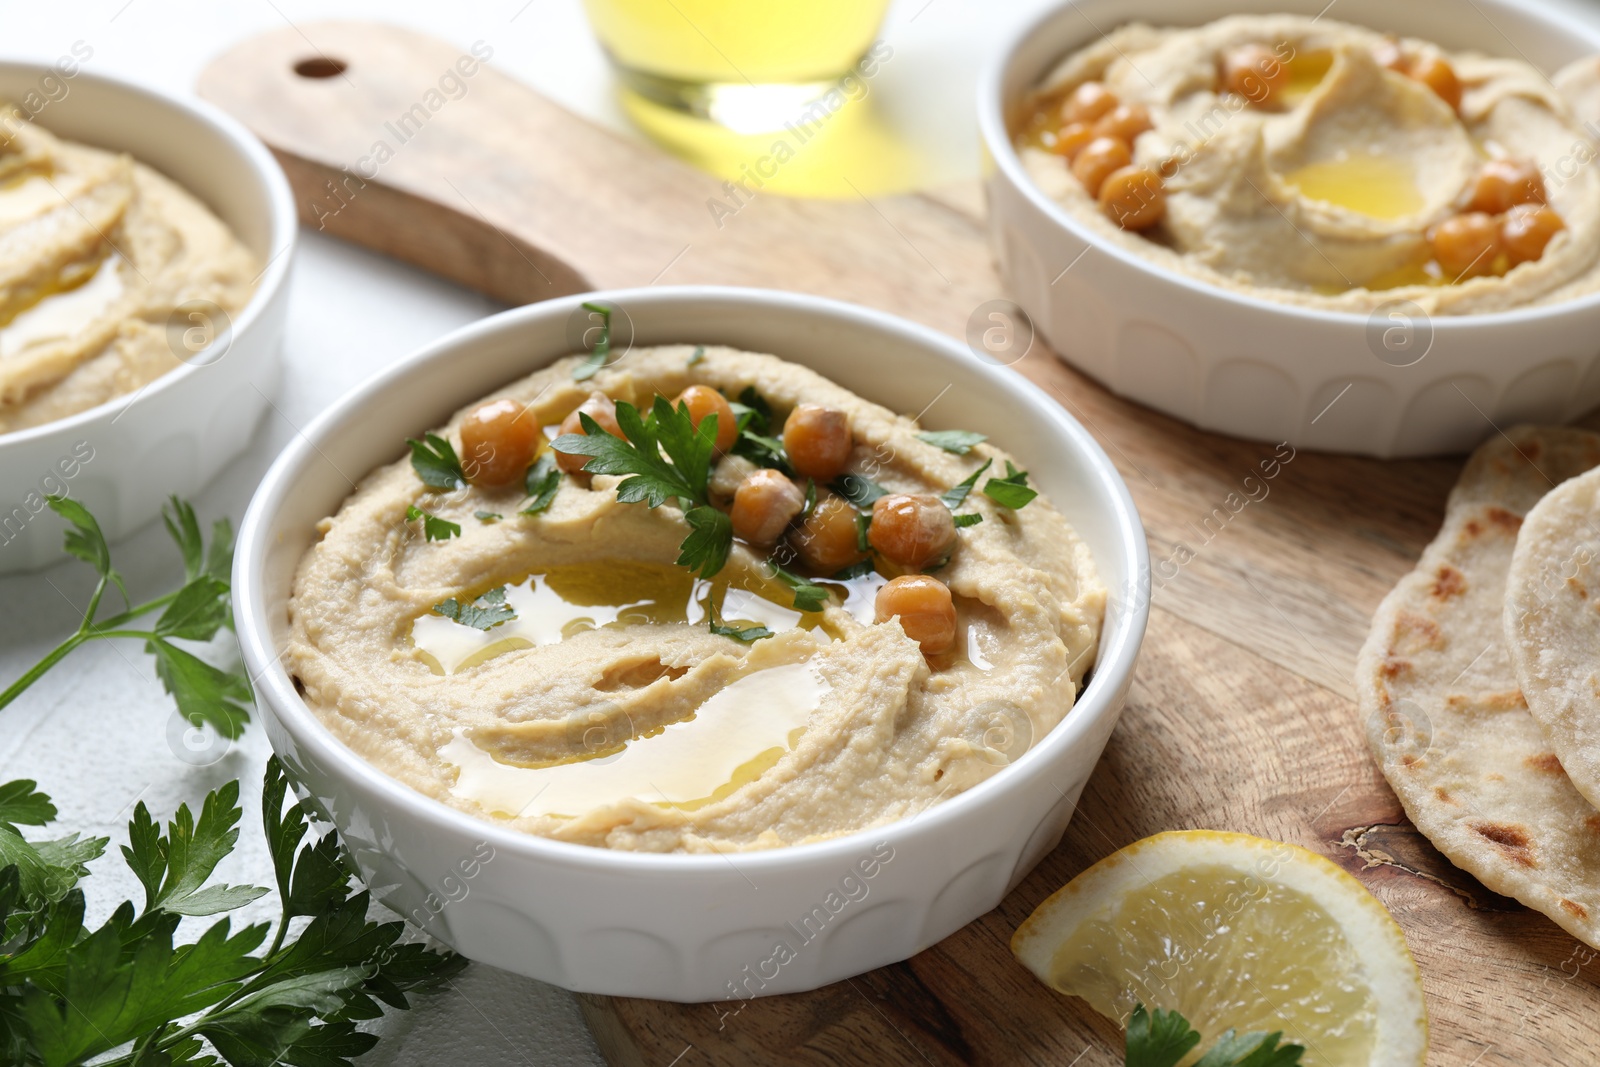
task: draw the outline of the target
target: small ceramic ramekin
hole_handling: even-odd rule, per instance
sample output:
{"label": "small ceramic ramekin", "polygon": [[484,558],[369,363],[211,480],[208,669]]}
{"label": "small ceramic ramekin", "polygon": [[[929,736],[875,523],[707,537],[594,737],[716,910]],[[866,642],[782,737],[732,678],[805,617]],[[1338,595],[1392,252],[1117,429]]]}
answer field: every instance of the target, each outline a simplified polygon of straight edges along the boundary
{"label": "small ceramic ramekin", "polygon": [[[562,297],[503,313],[449,335],[365,383],[325,412],[286,448],[260,485],[240,528],[233,597],[238,633],[270,741],[313,801],[337,826],[362,873],[383,902],[470,958],[578,991],[692,1002],[807,990],[909,957],[989,910],[1057,843],[1123,706],[1148,614],[1149,577],[1144,531],[1127,489],[1106,456],[1080,424],[1018,376],[996,369],[950,338],[883,313],[809,296],[758,290],[682,286]],[[634,343],[717,342],[778,355],[804,365],[893,410],[916,412],[949,386],[925,424],[984,432],[1013,452],[1089,545],[1110,597],[1098,659],[1080,700],[1063,721],[1011,767],[909,820],[820,843],[733,855],[638,854],[562,843],[493,825],[425,797],[382,773],[334,738],[302,700],[279,661],[288,630],[287,604],[294,572],[321,519],[334,513],[361,475],[398,457],[402,438],[445,421],[456,409],[573,351],[584,320],[580,301],[599,299],[619,310]]]}
{"label": "small ceramic ramekin", "polygon": [[63,138],[130,155],[164,174],[198,197],[228,225],[264,267],[250,302],[226,323],[210,323],[211,343],[197,352],[182,351],[183,364],[140,389],[61,420],[0,436],[0,574],[33,569],[61,559],[61,525],[46,513],[45,496],[63,493],[87,504],[109,538],[115,539],[152,521],[169,494],[193,495],[244,450],[282,376],[280,345],[287,306],[287,283],[297,231],[296,214],[288,182],[270,152],[239,123],[207,104],[174,99],[128,82],[92,74],[75,66],[0,62],[0,101],[14,102],[33,113],[33,120]]}
{"label": "small ceramic ramekin", "polygon": [[1024,100],[1065,56],[1127,22],[1196,26],[1230,14],[1304,12],[1435,42],[1446,48],[1520,57],[1547,73],[1600,50],[1600,29],[1551,7],[1513,0],[1344,0],[1330,9],[1324,0],[1075,0],[1035,18],[1017,32],[980,78],[978,97],[991,242],[1010,293],[1056,352],[1115,392],[1203,428],[1251,439],[1292,442],[1299,447],[1393,458],[1465,451],[1505,424],[1566,421],[1600,404],[1600,293],[1559,304],[1483,315],[1421,317],[1405,307],[1381,308],[1373,316],[1306,309],[1226,290],[1168,272],[1143,257],[1101,240],[1031,182],[1010,140]]}

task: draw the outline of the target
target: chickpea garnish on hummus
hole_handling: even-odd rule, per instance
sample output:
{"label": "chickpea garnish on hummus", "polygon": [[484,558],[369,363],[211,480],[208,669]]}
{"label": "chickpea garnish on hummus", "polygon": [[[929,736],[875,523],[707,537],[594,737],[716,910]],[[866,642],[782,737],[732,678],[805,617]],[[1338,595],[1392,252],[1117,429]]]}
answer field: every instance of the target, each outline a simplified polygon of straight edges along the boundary
{"label": "chickpea garnish on hummus", "polygon": [[[600,846],[664,851],[765,848],[826,837],[906,817],[993,774],[1067,715],[1095,654],[1105,595],[1084,544],[1012,460],[976,432],[925,430],[793,363],[728,348],[677,346],[634,350],[612,367],[573,356],[464,410],[445,428],[410,442],[410,458],[369,475],[301,562],[291,601],[287,660],[312,709],[352,748],[404,783],[476,815],[552,837]],[[999,735],[1025,742],[1002,756],[993,748]]]}
{"label": "chickpea garnish on hummus", "polygon": [[1593,166],[1600,64],[1586,59],[1548,78],[1521,60],[1448,52],[1427,41],[1394,37],[1335,21],[1287,15],[1236,15],[1194,28],[1122,27],[1064,60],[1027,103],[1015,137],[1025,168],[1044,192],[1105,238],[1175,272],[1282,302],[1365,313],[1394,298],[1411,300],[1430,313],[1467,314],[1571,299],[1600,287],[1600,175]]}

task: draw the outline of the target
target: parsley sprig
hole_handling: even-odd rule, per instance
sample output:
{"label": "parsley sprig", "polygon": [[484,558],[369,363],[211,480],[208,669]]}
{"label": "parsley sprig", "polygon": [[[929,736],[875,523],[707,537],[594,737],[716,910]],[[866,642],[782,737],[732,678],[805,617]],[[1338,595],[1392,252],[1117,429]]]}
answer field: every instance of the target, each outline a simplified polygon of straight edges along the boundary
{"label": "parsley sprig", "polygon": [[1005,477],[992,477],[983,487],[983,494],[1002,506],[1013,509],[1022,508],[1038,496],[1037,491],[1027,485],[1027,473],[1017,468],[1007,459],[1006,464],[1007,473]]}
{"label": "parsley sprig", "polygon": [[685,404],[674,405],[658,395],[646,417],[625,400],[616,402],[616,418],[623,437],[611,435],[585,413],[579,413],[584,434],[563,434],[552,443],[558,452],[591,456],[583,469],[596,474],[627,476],[617,486],[618,500],[624,503],[643,502],[653,509],[675,500],[683,510],[690,532],[681,544],[677,563],[708,579],[718,573],[726,562],[732,543],[732,525],[727,515],[710,505],[709,484],[716,432],[716,415],[707,415],[696,428]]}
{"label": "parsley sprig", "polygon": [[506,587],[502,585],[491,589],[476,598],[463,602],[453,597],[432,606],[432,612],[461,624],[485,631],[517,617],[515,610],[506,601]]}
{"label": "parsley sprig", "polygon": [[[147,652],[155,658],[155,671],[185,719],[197,725],[205,722],[229,739],[239,738],[249,717],[247,707],[252,698],[250,684],[242,671],[223,670],[206,662],[173,641],[211,641],[222,628],[232,626],[229,596],[233,544],[231,526],[225,519],[215,523],[207,546],[192,506],[174,496],[163,508],[164,524],[178,547],[184,566],[184,583],[177,591],[132,606],[122,577],[112,564],[109,547],[95,517],[78,500],[53,495],[47,499],[48,506],[70,524],[65,534],[65,552],[93,566],[99,578],[78,629],[0,694],[0,709],[5,707],[79,646],[96,639],[129,638],[143,641]],[[126,610],[104,618],[99,615],[106,592],[114,586]],[[162,612],[149,629],[133,629],[130,624],[157,611]]]}
{"label": "parsley sprig", "polygon": [[[214,883],[214,870],[237,844],[241,812],[237,780],[208,794],[197,816],[184,804],[163,829],[142,802],[136,807],[121,854],[144,889],[144,903],[124,902],[96,929],[84,925],[86,864],[105,852],[106,838],[27,841],[18,827],[50,824],[57,810],[30,780],[0,784],[0,962],[0,1061],[69,1067],[123,1048],[123,1055],[98,1062],[116,1067],[299,1064],[308,1067],[344,1067],[378,1041],[355,1026],[382,1013],[381,1003],[400,1010],[409,1006],[408,995],[433,988],[458,972],[466,961],[399,941],[404,924],[369,921],[369,893],[352,885],[335,832],[305,840],[311,825],[297,802],[284,807],[289,781],[275,758],[268,763],[263,792],[263,822],[281,904],[278,921],[234,928],[226,914],[267,893],[267,888]],[[188,945],[175,941],[182,918],[223,915]]]}
{"label": "parsley sprig", "polygon": [[461,535],[461,528],[459,524],[436,516],[414,505],[408,505],[406,511],[406,520],[410,522],[422,520],[425,538],[429,541],[444,541]]}
{"label": "parsley sprig", "polygon": [[[1125,1037],[1125,1067],[1175,1067],[1199,1044],[1201,1037],[1178,1011],[1165,1011],[1159,1008],[1150,1013],[1142,1004],[1137,1004],[1129,1020]],[[1295,1044],[1280,1044],[1282,1032],[1253,1032],[1239,1035],[1229,1028],[1192,1067],[1298,1067],[1305,1049]]]}

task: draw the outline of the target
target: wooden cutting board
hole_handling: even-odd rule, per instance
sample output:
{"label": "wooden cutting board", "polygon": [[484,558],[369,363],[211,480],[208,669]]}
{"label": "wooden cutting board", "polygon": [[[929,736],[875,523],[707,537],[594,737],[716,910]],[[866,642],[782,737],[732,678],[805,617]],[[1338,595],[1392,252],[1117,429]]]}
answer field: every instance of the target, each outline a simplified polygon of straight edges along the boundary
{"label": "wooden cutting board", "polygon": [[[1299,453],[1251,500],[1242,482],[1275,447],[1206,434],[1118,399],[1036,346],[1016,367],[1092,430],[1125,477],[1148,528],[1152,561],[1194,555],[1170,581],[1158,578],[1148,635],[1129,704],[1061,845],[999,908],[912,959],[809,994],[703,1007],[586,995],[582,1008],[606,1057],[618,1065],[1121,1063],[1119,1030],[1081,1003],[1046,990],[1010,958],[1008,939],[1022,918],[1050,892],[1108,852],[1159,830],[1208,827],[1249,832],[1305,845],[1353,871],[1396,915],[1423,970],[1432,1019],[1432,1064],[1524,1065],[1583,1062],[1600,1043],[1595,954],[1541,916],[1490,892],[1436,853],[1410,825],[1368,755],[1352,694],[1353,664],[1374,607],[1435,533],[1460,460],[1389,462]],[[295,187],[304,223],[407,260],[508,301],[523,302],[584,289],[685,282],[772,286],[860,301],[962,336],[971,310],[1003,293],[986,247],[977,188],[870,200],[801,201],[755,194],[719,226],[708,202],[729,202],[722,183],[650,148],[597,128],[481,62],[465,77],[462,48],[392,27],[324,22],[251,39],[215,61],[200,79],[200,93],[241,119],[273,147]],[[428,95],[452,69],[466,92]]]}

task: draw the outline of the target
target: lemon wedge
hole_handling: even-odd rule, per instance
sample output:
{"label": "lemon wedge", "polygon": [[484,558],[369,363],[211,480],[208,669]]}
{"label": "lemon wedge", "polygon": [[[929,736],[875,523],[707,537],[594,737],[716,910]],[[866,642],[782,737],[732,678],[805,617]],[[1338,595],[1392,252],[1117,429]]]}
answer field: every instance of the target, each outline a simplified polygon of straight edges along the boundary
{"label": "lemon wedge", "polygon": [[1423,1064],[1427,1047],[1427,1017],[1420,975],[1398,925],[1360,882],[1328,860],[1297,846],[1236,833],[1185,831],[1158,834],[1125,847],[1085,871],[1042,903],[1021,925],[1012,940],[1013,954],[1048,986],[1083,999],[1103,1015],[1125,1022],[1137,1003],[1180,1012],[1203,1038],[1188,1064],[1226,1031],[1283,1031],[1283,1040],[1304,1046],[1304,1067],[1397,1067]]}

